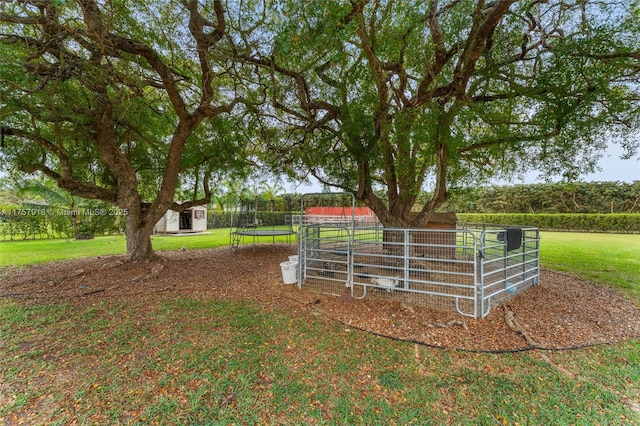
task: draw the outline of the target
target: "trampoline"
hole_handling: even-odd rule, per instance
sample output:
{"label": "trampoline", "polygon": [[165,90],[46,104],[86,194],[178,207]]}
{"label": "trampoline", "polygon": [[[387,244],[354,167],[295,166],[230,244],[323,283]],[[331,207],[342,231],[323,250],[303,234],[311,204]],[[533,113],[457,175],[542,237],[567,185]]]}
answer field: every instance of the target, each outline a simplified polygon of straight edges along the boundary
{"label": "trampoline", "polygon": [[291,202],[289,197],[280,197],[276,199],[264,199],[257,197],[253,199],[245,199],[241,201],[236,209],[238,213],[237,220],[230,232],[230,247],[233,252],[249,238],[254,245],[262,238],[271,238],[272,245],[274,245],[277,237],[286,237],[286,242],[291,245],[292,237],[296,232],[293,227],[293,217],[291,211]]}
{"label": "trampoline", "polygon": [[235,231],[232,234],[242,236],[253,236],[258,237],[271,236],[275,237],[276,236],[282,236],[291,235],[295,234],[295,231],[277,230],[272,230],[257,229],[253,230],[249,230]]}

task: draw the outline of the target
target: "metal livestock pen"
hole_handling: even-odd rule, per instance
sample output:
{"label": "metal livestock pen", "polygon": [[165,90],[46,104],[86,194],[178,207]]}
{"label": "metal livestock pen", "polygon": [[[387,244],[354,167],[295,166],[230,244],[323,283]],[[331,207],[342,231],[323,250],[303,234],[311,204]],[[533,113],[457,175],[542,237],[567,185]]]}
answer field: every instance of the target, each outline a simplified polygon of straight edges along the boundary
{"label": "metal livestock pen", "polygon": [[299,228],[298,287],[335,295],[347,293],[357,298],[382,297],[444,310],[454,310],[464,315],[476,318],[485,318],[491,309],[539,282],[539,229],[531,227],[512,227],[482,224],[458,224],[456,229],[391,229],[380,226],[360,226],[356,220],[342,220],[338,222],[302,223]]}

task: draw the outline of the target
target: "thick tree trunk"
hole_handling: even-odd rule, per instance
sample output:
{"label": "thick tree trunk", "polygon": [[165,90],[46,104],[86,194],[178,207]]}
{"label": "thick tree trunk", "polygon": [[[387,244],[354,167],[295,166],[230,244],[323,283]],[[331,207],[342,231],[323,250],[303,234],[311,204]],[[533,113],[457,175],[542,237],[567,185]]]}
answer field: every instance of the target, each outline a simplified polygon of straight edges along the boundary
{"label": "thick tree trunk", "polygon": [[151,234],[153,227],[149,228],[146,224],[139,224],[131,223],[127,219],[126,234],[126,245],[127,249],[126,254],[127,259],[133,261],[146,260],[154,258],[155,254],[152,247],[151,238]]}
{"label": "thick tree trunk", "polygon": [[125,236],[126,234],[126,258],[131,261],[149,260],[156,256],[153,250],[151,240],[151,234],[155,225],[155,221],[151,221],[148,214],[144,214],[139,204],[131,209],[127,209]]}

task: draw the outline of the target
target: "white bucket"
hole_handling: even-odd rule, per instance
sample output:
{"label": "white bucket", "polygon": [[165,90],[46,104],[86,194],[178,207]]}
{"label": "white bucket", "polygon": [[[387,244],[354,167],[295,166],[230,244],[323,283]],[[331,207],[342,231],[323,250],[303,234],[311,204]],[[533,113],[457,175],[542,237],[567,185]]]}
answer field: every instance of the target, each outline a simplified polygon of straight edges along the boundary
{"label": "white bucket", "polygon": [[284,284],[293,284],[297,283],[297,278],[296,274],[297,266],[297,262],[290,261],[280,263],[282,273]]}
{"label": "white bucket", "polygon": [[297,264],[298,260],[298,255],[290,255],[292,256],[288,256],[289,261],[292,262],[296,262]]}

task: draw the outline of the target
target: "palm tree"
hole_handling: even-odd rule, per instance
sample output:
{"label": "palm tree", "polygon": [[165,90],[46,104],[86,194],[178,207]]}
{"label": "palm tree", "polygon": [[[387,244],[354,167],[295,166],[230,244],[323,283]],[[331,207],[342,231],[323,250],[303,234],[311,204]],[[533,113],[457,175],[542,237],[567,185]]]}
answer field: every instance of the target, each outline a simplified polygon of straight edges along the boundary
{"label": "palm tree", "polygon": [[[45,183],[41,181],[32,180],[18,188],[16,195],[22,197],[26,195],[29,196],[36,197],[36,201],[39,199],[45,202],[45,205],[49,207],[56,207],[74,210],[78,204],[79,199],[60,188],[49,186]],[[43,204],[32,201],[23,201],[22,204],[26,207],[31,207],[38,208],[43,206]]]}
{"label": "palm tree", "polygon": [[268,182],[264,182],[261,186],[262,191],[261,195],[264,199],[269,201],[271,206],[271,211],[274,211],[276,201],[281,200],[280,194],[284,193],[285,191],[284,187],[277,183],[269,184]]}
{"label": "palm tree", "polygon": [[[83,202],[81,198],[73,196],[66,191],[57,187],[51,186],[42,181],[32,180],[18,188],[16,194],[21,197],[28,196],[36,198],[27,201],[23,201],[22,205],[27,208],[38,209],[45,207],[43,206],[67,210],[69,214],[64,216],[69,218],[71,223],[72,233],[77,236],[79,230],[84,226],[89,228],[88,224],[84,224],[78,217],[76,208]],[[90,229],[85,230],[90,233]]]}
{"label": "palm tree", "polygon": [[271,184],[267,182],[261,184],[261,189],[262,193],[261,194],[265,199],[270,200],[274,200],[280,198],[280,195],[285,192],[285,188],[281,185],[279,183],[275,183]]}

